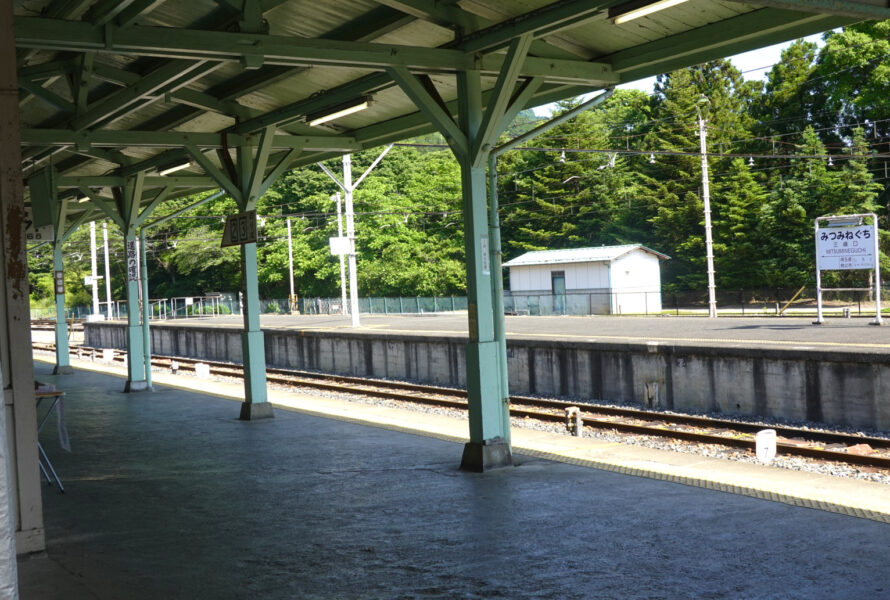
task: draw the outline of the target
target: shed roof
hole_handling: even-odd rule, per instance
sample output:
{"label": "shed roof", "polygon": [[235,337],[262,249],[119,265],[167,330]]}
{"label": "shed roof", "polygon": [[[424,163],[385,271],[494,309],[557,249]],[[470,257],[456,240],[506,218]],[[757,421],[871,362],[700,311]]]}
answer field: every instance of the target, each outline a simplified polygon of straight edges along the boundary
{"label": "shed roof", "polygon": [[[162,188],[170,191],[169,197],[218,187],[218,175],[230,167],[220,156],[273,127],[266,146],[269,174],[437,130],[429,115],[433,112],[439,128],[458,113],[457,71],[479,71],[484,103],[495,89],[528,108],[867,19],[890,18],[890,8],[873,0],[826,2],[822,0],[689,0],[626,23],[615,23],[609,14],[634,3],[616,0],[266,0],[14,0],[24,177],[52,164],[60,176],[56,181],[62,198],[78,198],[90,190],[90,202],[70,207],[69,217],[84,209],[101,215],[102,202],[123,179],[145,172],[143,204],[151,204]],[[515,86],[498,88],[497,75],[520,36],[532,37],[527,56],[513,71]],[[319,125],[310,125],[311,115],[363,96],[374,100],[368,109]],[[201,152],[189,168],[165,179],[155,169]],[[405,79],[419,91],[421,85],[439,104],[418,110],[415,95],[405,91]]]}
{"label": "shed roof", "polygon": [[621,245],[571,249],[564,249],[528,252],[503,264],[504,267],[510,267],[570,263],[599,262],[611,262],[631,252],[638,250],[652,254],[663,260],[667,260],[671,257],[639,244]]}

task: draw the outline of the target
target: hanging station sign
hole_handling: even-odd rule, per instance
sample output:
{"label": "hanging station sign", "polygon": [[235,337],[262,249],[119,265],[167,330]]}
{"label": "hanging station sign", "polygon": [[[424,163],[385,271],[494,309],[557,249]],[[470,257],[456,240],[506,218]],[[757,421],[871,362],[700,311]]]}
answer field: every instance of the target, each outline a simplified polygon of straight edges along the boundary
{"label": "hanging station sign", "polygon": [[[881,288],[877,217],[872,212],[867,214],[835,215],[820,217],[815,220],[816,275],[817,293],[817,319],[814,324],[824,324],[822,297],[822,291],[850,292],[874,292],[876,316],[870,324],[882,325],[880,292]],[[821,272],[835,270],[874,270],[873,283],[875,288],[822,288]]]}
{"label": "hanging station sign", "polygon": [[256,210],[251,210],[227,216],[223,236],[221,243],[221,247],[237,246],[252,243],[256,243],[257,239]]}
{"label": "hanging station sign", "polygon": [[25,206],[24,213],[25,237],[27,242],[43,242],[54,241],[54,228],[52,224],[41,226],[36,226],[33,215],[33,209]]}

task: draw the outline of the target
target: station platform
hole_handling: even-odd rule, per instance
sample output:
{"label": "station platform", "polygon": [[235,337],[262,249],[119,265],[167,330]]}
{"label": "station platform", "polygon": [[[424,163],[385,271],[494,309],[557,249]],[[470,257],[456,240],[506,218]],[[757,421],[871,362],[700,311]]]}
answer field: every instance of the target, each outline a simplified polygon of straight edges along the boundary
{"label": "station platform", "polygon": [[37,376],[67,391],[66,413],[72,453],[60,450],[54,427],[45,427],[40,438],[66,486],[66,493],[44,486],[47,554],[19,560],[22,600],[88,599],[357,598],[874,598],[890,596],[890,573],[884,568],[890,543],[890,495],[888,487],[514,428],[515,467],[482,474],[460,472],[458,465],[467,427],[464,420],[324,397],[272,391],[276,419],[238,422],[240,385],[156,373],[154,393],[122,394],[120,368],[74,360],[75,375],[51,376],[51,363],[35,362]]}
{"label": "station platform", "polygon": [[[813,317],[722,317],[715,319],[705,317],[664,315],[647,317],[619,316],[506,316],[506,332],[509,340],[560,340],[572,342],[643,343],[653,342],[683,346],[802,350],[821,350],[876,354],[890,354],[890,340],[886,328],[869,326],[874,317],[828,318],[822,326],[813,325]],[[261,327],[267,331],[339,332],[370,335],[383,334],[407,336],[467,337],[467,313],[427,313],[399,315],[361,315],[361,326],[353,329],[350,317],[338,315],[261,315]],[[152,321],[152,326],[243,328],[243,318],[237,315]]]}

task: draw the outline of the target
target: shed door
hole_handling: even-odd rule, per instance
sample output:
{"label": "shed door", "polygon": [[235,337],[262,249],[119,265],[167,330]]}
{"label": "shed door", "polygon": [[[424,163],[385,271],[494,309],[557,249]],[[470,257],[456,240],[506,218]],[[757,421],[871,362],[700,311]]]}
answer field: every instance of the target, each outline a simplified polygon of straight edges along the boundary
{"label": "shed door", "polygon": [[558,314],[565,314],[565,294],[566,290],[565,283],[565,271],[551,271],[551,278],[554,312]]}

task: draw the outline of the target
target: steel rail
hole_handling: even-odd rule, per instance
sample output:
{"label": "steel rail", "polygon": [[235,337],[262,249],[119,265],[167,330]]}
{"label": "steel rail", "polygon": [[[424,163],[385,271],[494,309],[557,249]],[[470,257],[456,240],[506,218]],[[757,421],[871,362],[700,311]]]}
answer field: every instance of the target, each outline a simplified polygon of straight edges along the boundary
{"label": "steel rail", "polygon": [[[868,445],[875,449],[890,450],[890,439],[870,436],[778,426],[772,426],[692,415],[665,413],[656,411],[511,395],[511,416],[550,422],[565,423],[565,408],[578,406],[585,426],[631,434],[663,437],[705,444],[713,444],[754,451],[757,443],[752,435],[765,428],[775,429],[779,438],[776,450],[782,454],[885,469],[890,469],[890,457],[881,454],[861,455],[822,447],[817,444]],[[319,390],[466,410],[466,392],[462,389],[342,375],[335,375],[306,371],[270,368],[266,370],[268,383],[285,386],[308,387]],[[240,378],[244,371],[239,364],[169,356],[155,356],[152,361],[155,366],[170,368],[174,361],[181,370],[194,370],[197,363],[208,364],[211,374]],[[710,432],[671,429],[669,425],[728,430],[736,435],[721,435]],[[55,344],[35,342],[33,348],[54,352]],[[102,349],[80,346],[71,349],[94,353]],[[613,417],[650,422],[645,424],[616,421]],[[125,352],[115,349],[115,360],[123,360]],[[807,446],[791,443],[795,440],[813,445]],[[536,407],[544,410],[531,410],[523,407]]]}

